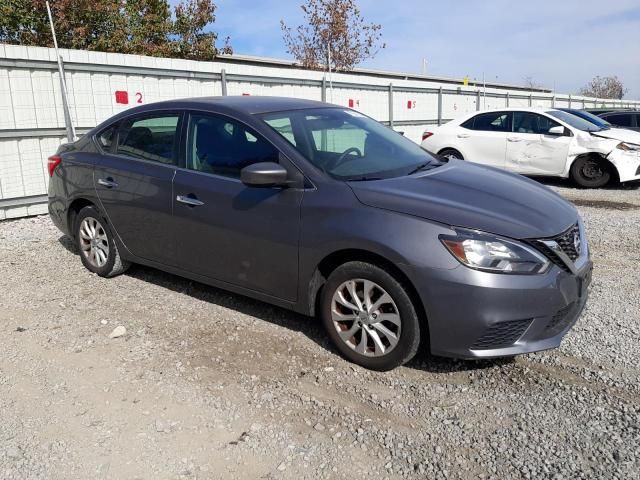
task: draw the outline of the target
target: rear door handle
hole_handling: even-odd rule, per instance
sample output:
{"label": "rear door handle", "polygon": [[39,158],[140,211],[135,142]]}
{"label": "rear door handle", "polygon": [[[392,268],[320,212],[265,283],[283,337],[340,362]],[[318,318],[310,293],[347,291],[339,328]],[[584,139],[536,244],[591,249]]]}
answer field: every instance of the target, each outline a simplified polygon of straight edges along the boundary
{"label": "rear door handle", "polygon": [[460,138],[469,138],[470,135],[468,134],[458,134],[457,137]]}
{"label": "rear door handle", "polygon": [[106,187],[107,188],[114,188],[118,187],[118,183],[117,183],[111,178],[104,179],[100,178],[97,182],[101,185]]}
{"label": "rear door handle", "polygon": [[510,142],[519,142],[523,140],[521,138],[513,137],[509,137],[506,139]]}
{"label": "rear door handle", "polygon": [[187,205],[192,207],[201,206],[205,203],[201,201],[194,197],[190,196],[179,195],[176,197],[176,201]]}

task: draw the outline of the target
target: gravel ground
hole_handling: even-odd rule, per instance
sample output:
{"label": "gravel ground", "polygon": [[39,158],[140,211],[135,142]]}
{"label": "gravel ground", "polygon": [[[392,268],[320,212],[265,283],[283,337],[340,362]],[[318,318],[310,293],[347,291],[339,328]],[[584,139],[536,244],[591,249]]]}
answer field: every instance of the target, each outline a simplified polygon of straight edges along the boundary
{"label": "gravel ground", "polygon": [[[328,344],[318,322],[281,309],[143,267],[133,267],[126,275],[106,280],[85,271],[70,244],[45,217],[0,222],[0,479],[106,479],[391,478],[640,478],[640,250],[636,239],[640,228],[640,190],[636,187],[595,191],[577,190],[560,183],[552,186],[579,206],[587,224],[595,265],[591,297],[585,313],[558,350],[498,361],[468,362],[437,359],[422,353],[409,365],[388,373],[369,372],[343,361]],[[126,327],[124,336],[109,338],[116,326]]]}

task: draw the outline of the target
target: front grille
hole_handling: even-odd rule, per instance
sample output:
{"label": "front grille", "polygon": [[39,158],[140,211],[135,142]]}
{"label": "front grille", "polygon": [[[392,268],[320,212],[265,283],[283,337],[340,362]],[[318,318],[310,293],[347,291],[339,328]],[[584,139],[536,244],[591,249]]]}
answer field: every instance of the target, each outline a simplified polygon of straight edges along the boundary
{"label": "front grille", "polygon": [[576,223],[571,229],[557,237],[552,240],[555,240],[567,256],[573,261],[574,261],[580,256],[580,252],[576,250],[574,239],[575,234],[580,235],[579,227]]}
{"label": "front grille", "polygon": [[524,333],[531,323],[531,319],[502,322],[490,326],[482,336],[475,341],[471,347],[472,350],[492,349],[506,347],[513,345]]}
{"label": "front grille", "polygon": [[539,250],[548,258],[555,264],[565,271],[570,272],[569,268],[558,256],[555,252],[544,244],[540,242],[534,242],[535,247]]}
{"label": "front grille", "polygon": [[573,318],[574,310],[576,306],[575,302],[574,302],[559,310],[552,318],[545,328],[543,332],[544,337],[551,337],[556,335],[563,331],[571,321]]}
{"label": "front grille", "polygon": [[[555,237],[544,239],[542,240],[554,240],[570,260],[574,261],[579,257],[581,252],[576,249],[574,239],[575,234],[581,235],[578,223],[576,223],[566,231]],[[550,259],[553,263],[557,265],[565,271],[570,272],[569,268],[553,250],[540,241],[535,240],[530,243],[537,249]]]}

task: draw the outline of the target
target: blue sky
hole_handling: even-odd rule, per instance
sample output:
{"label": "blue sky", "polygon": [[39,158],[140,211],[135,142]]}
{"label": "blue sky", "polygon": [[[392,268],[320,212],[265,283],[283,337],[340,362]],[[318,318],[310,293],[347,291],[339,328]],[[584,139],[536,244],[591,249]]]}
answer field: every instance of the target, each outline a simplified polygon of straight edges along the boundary
{"label": "blue sky", "polygon": [[[534,1],[500,0],[471,1],[397,0],[393,2],[377,0],[358,0],[362,13],[368,21],[381,23],[387,48],[360,66],[393,71],[421,72],[422,58],[427,58],[427,73],[440,76],[483,78],[510,83],[522,83],[524,77],[530,76],[540,83],[559,92],[574,93],[596,75],[619,75],[629,90],[626,98],[640,98],[640,2],[636,0],[538,0]],[[217,0],[217,20],[214,27],[222,36],[229,35],[236,53],[289,59],[284,47],[279,23],[282,18],[293,27],[302,21],[301,0]]]}

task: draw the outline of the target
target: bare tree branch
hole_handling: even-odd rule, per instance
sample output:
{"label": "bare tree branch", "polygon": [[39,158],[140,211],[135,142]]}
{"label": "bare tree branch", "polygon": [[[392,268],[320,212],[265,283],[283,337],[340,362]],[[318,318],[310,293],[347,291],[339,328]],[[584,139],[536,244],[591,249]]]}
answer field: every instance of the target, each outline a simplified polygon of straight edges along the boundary
{"label": "bare tree branch", "polygon": [[366,23],[357,6],[355,0],[308,0],[301,7],[304,13],[306,23],[292,30],[282,19],[281,24],[284,42],[288,52],[305,67],[313,69],[320,69],[329,64],[329,47],[331,51],[331,66],[336,70],[351,70],[365,59],[372,58],[386,45],[381,42],[381,24]]}
{"label": "bare tree branch", "polygon": [[579,91],[580,95],[606,99],[622,99],[628,90],[618,78],[617,76],[613,76],[603,77],[597,76]]}

